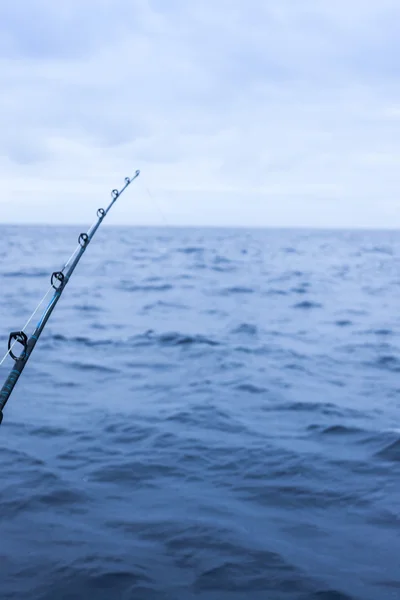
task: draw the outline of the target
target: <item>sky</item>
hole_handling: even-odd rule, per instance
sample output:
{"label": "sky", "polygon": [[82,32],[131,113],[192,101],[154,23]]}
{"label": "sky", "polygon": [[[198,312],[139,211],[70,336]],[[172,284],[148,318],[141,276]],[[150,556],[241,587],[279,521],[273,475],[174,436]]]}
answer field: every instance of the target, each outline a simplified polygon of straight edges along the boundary
{"label": "sky", "polygon": [[141,169],[141,176],[121,198],[106,220],[111,224],[156,225],[303,227],[400,227],[400,40],[398,33],[400,6],[399,0],[129,0],[18,0],[0,3],[0,223],[92,223],[96,208],[107,205],[111,189],[122,186],[124,178]]}

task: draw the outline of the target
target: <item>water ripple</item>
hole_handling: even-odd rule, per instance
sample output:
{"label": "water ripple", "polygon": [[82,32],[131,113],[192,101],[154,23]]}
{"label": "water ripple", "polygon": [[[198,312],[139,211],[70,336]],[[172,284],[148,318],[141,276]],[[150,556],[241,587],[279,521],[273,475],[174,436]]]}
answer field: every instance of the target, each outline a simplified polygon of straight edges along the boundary
{"label": "water ripple", "polygon": [[[239,600],[272,598],[294,600],[369,600],[395,598],[400,585],[398,562],[400,449],[399,416],[399,321],[397,300],[400,235],[395,232],[347,232],[117,228],[102,228],[102,243],[93,242],[55,310],[5,410],[0,433],[2,484],[0,491],[0,573],[2,598],[39,600],[85,598]],[[8,258],[0,275],[0,340],[6,348],[9,331],[20,329],[46,288],[46,279],[76,240],[69,227],[53,230],[1,226],[0,255]],[[0,369],[2,381],[14,365],[9,358]]]}

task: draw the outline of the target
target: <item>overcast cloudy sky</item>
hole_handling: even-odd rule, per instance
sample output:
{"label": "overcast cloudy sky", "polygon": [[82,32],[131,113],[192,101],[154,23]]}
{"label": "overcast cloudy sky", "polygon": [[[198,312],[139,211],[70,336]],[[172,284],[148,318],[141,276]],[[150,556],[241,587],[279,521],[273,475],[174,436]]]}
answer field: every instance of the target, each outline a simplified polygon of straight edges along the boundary
{"label": "overcast cloudy sky", "polygon": [[0,173],[1,179],[0,222],[92,222],[95,209],[108,203],[109,191],[140,167],[142,176],[119,202],[109,221],[114,223],[163,224],[158,205],[169,224],[220,225],[400,227],[400,4],[399,0],[67,0],[20,0],[0,3]]}

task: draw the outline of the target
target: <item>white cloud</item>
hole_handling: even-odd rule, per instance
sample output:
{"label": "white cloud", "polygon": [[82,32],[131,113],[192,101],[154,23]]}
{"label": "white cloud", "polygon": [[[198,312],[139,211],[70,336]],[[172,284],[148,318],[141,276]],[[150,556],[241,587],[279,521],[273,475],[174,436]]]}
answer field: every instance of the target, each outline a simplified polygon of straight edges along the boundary
{"label": "white cloud", "polygon": [[27,0],[0,6],[0,172],[3,184],[0,209],[1,221],[89,222],[94,209],[106,203],[107,191],[137,168],[142,168],[141,180],[131,194],[135,201],[122,201],[109,221],[125,223],[162,223],[158,212],[149,199],[148,188],[171,223],[251,225],[400,226],[398,158],[400,154],[399,44],[396,33],[400,10],[397,0],[367,1],[279,0],[205,0],[196,4],[181,0],[102,0],[65,0],[61,5],[47,0]]}

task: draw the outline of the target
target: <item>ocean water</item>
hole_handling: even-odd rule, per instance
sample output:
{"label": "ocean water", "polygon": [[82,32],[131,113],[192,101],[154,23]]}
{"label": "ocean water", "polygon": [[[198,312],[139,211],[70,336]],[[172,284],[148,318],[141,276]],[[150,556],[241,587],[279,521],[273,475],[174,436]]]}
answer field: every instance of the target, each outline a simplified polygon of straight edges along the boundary
{"label": "ocean water", "polygon": [[[387,600],[400,598],[400,232],[112,228],[101,227],[67,287],[5,409],[0,434],[0,598],[4,599],[55,600],[87,599],[310,600]],[[5,353],[9,332],[21,328],[49,285],[49,273],[60,268],[72,251],[82,227],[0,227],[0,345]],[[0,369],[1,385],[12,366],[11,358]]]}

